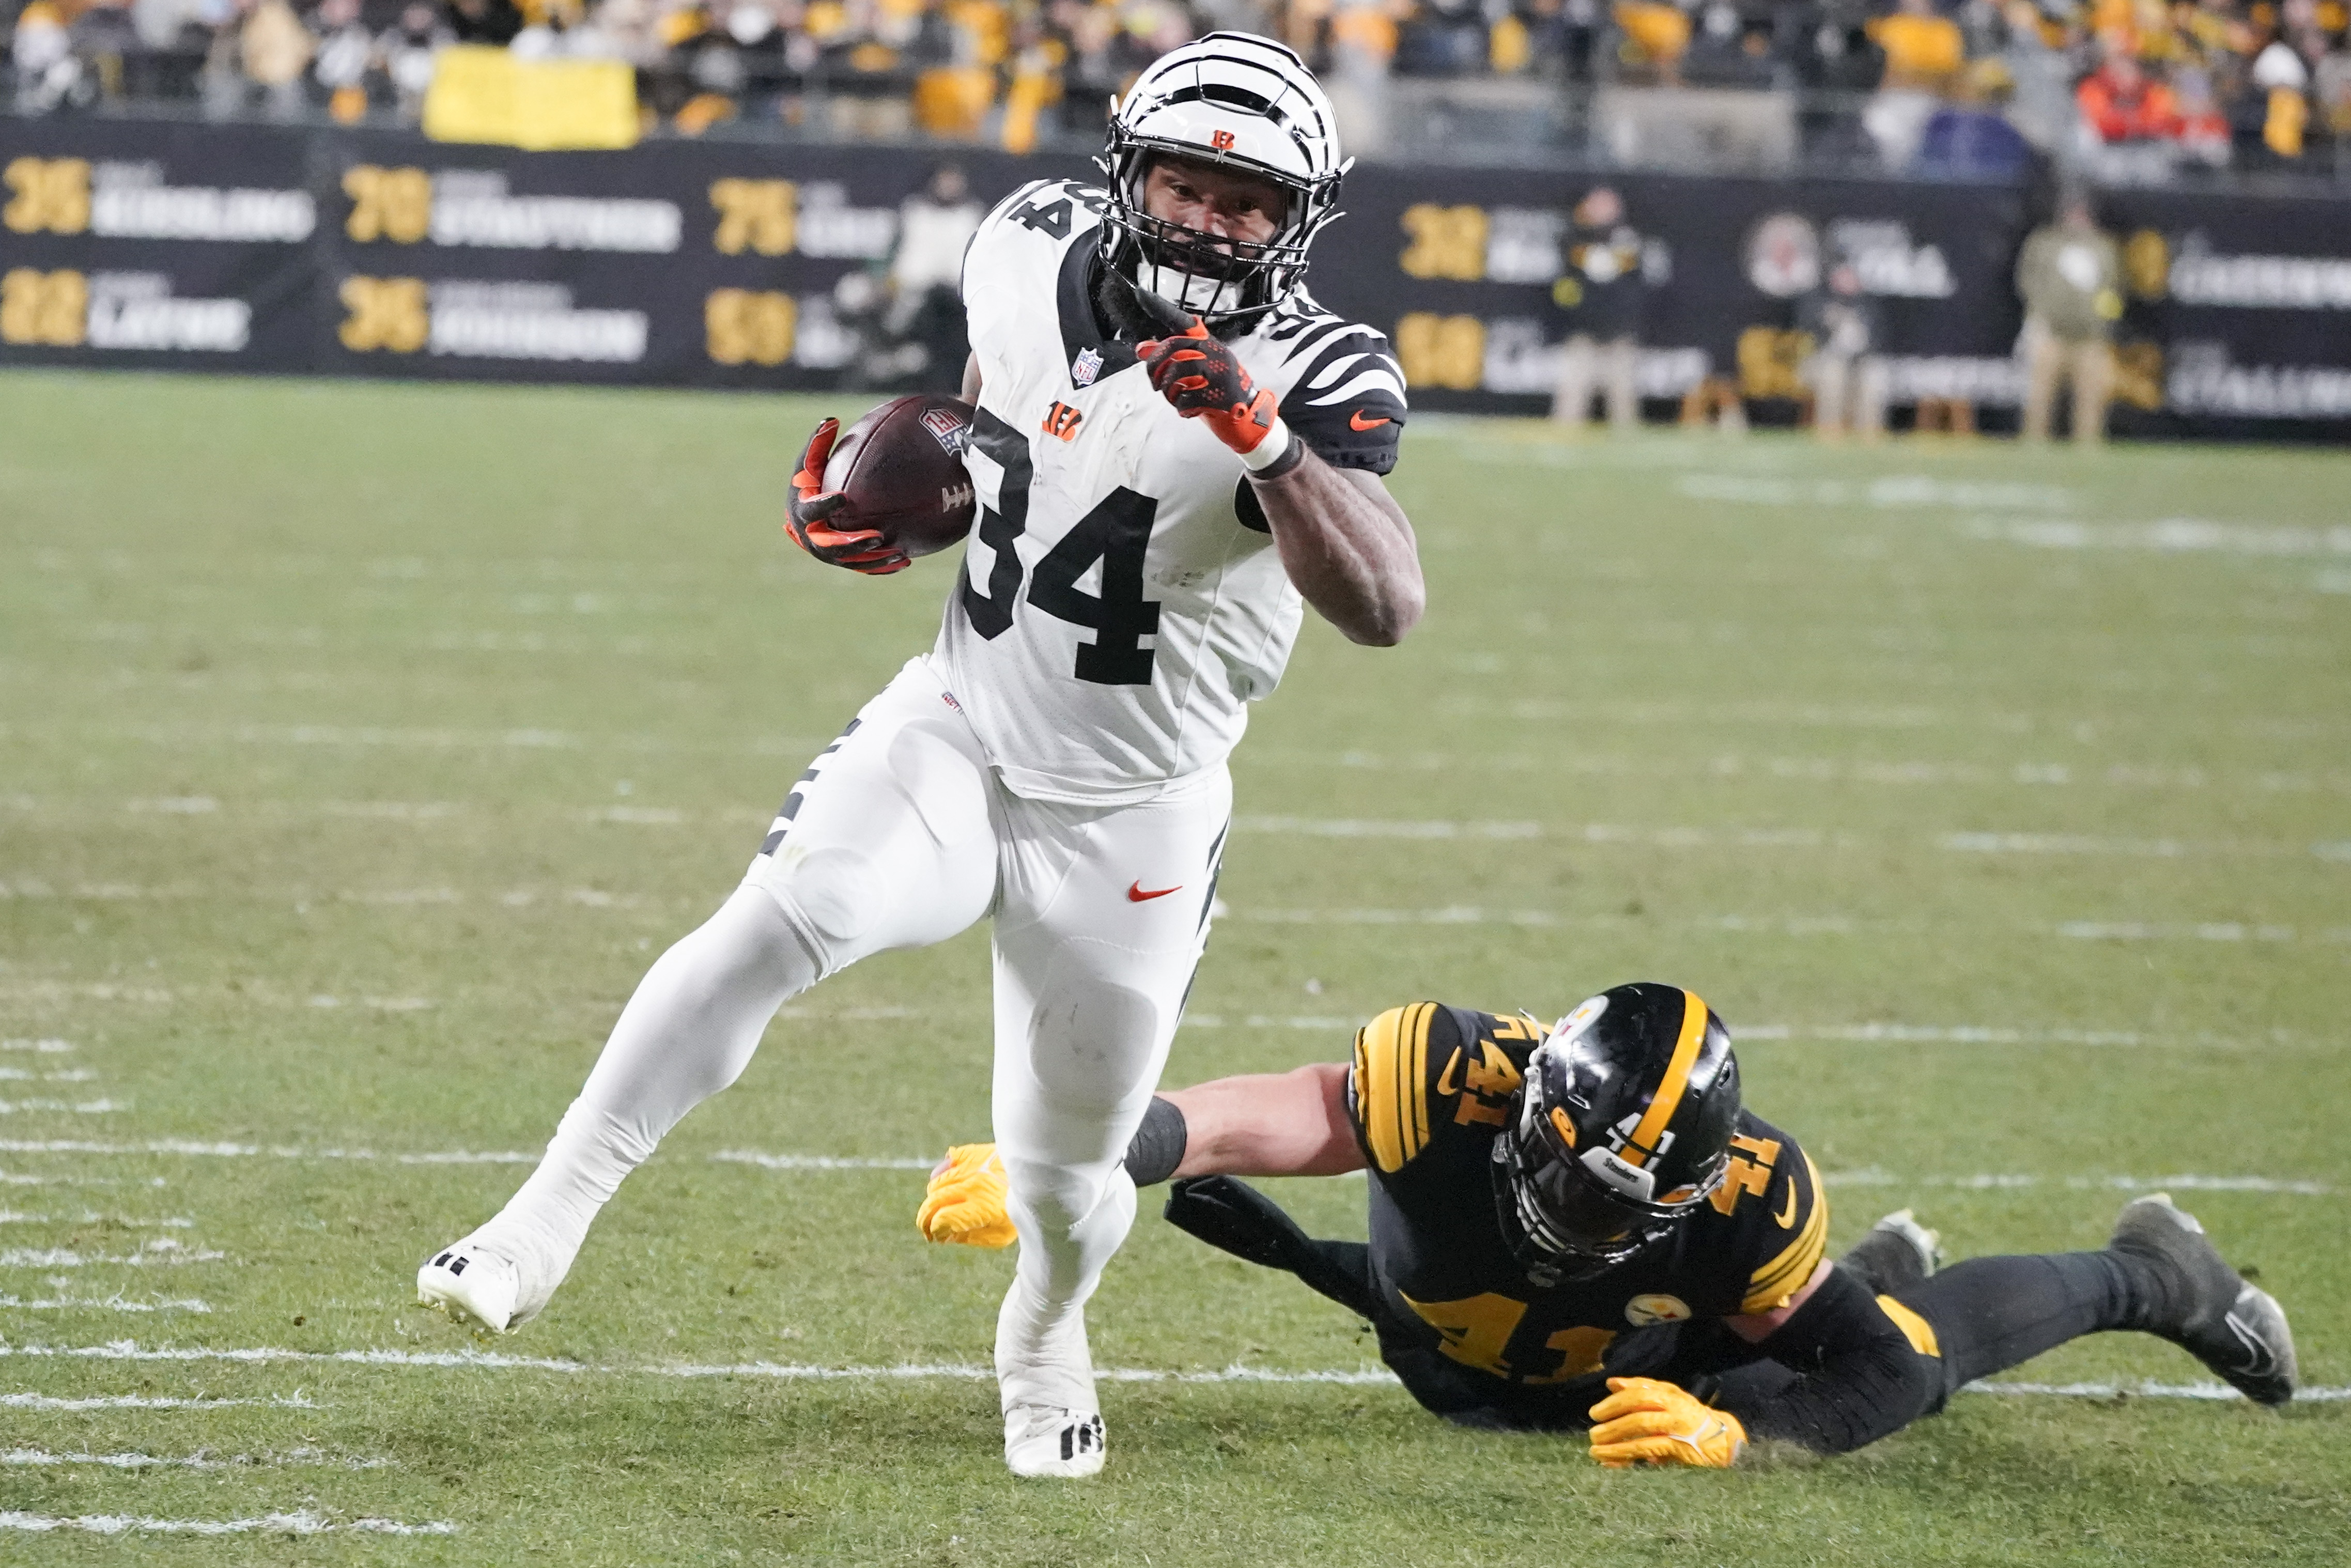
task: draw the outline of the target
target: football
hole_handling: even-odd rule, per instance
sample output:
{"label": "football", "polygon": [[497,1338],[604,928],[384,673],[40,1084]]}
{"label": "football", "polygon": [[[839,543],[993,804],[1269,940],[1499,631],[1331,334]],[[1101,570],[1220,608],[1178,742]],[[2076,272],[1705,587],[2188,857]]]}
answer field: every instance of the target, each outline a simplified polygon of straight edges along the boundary
{"label": "football", "polygon": [[876,407],[841,436],[824,466],[824,488],[847,494],[853,520],[841,526],[878,528],[889,542],[915,558],[944,550],[967,537],[976,516],[973,486],[962,457],[973,426],[970,404],[935,393],[901,397]]}

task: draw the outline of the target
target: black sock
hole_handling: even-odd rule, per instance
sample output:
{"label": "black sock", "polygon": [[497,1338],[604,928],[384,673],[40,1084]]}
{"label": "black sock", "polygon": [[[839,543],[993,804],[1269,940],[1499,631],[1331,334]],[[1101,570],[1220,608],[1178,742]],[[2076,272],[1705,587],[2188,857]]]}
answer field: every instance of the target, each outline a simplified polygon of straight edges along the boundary
{"label": "black sock", "polygon": [[2144,1259],[2110,1249],[2093,1252],[1981,1258],[1963,1261],[1894,1294],[1894,1299],[1916,1312],[1934,1328],[1944,1366],[1946,1394],[1972,1380],[2008,1369],[2077,1337],[2107,1330],[2153,1330],[2166,1321],[2172,1293],[2163,1273]]}
{"label": "black sock", "polygon": [[1319,1266],[1295,1270],[1301,1279],[1315,1290],[1366,1319],[1376,1316],[1376,1292],[1372,1282],[1367,1244],[1318,1239],[1310,1243]]}

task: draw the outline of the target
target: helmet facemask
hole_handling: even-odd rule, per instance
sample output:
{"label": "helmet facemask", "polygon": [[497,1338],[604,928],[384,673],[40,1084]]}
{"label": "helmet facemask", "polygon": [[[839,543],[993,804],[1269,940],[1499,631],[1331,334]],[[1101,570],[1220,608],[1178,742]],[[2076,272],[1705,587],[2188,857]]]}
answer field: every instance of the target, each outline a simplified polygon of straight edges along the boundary
{"label": "helmet facemask", "polygon": [[1579,1152],[1566,1111],[1546,1103],[1542,1072],[1530,1067],[1514,1121],[1494,1145],[1495,1175],[1519,1236],[1513,1239],[1521,1260],[1571,1281],[1589,1280],[1619,1266],[1668,1235],[1712,1195],[1728,1172],[1727,1157],[1720,1152],[1673,1189],[1656,1194],[1653,1173],[1629,1164],[1599,1142]]}
{"label": "helmet facemask", "polygon": [[1249,320],[1276,307],[1299,287],[1307,267],[1307,245],[1312,231],[1339,214],[1330,210],[1308,227],[1300,221],[1301,211],[1312,205],[1308,191],[1263,169],[1240,171],[1276,185],[1287,197],[1287,209],[1271,239],[1255,243],[1219,235],[1151,214],[1146,205],[1144,185],[1158,156],[1192,159],[1194,152],[1136,147],[1126,160],[1128,172],[1113,172],[1112,198],[1103,218],[1112,237],[1107,259],[1115,272],[1212,323]]}
{"label": "helmet facemask", "polygon": [[[1303,282],[1310,242],[1336,215],[1336,188],[1350,164],[1340,160],[1331,105],[1297,55],[1280,44],[1251,35],[1217,32],[1172,51],[1147,68],[1114,108],[1100,167],[1108,178],[1104,259],[1114,273],[1172,301],[1220,329],[1247,329],[1288,299]],[[1144,187],[1151,167],[1161,158],[1182,160],[1269,182],[1288,198],[1279,228],[1264,242],[1236,241],[1154,216],[1145,205]]]}

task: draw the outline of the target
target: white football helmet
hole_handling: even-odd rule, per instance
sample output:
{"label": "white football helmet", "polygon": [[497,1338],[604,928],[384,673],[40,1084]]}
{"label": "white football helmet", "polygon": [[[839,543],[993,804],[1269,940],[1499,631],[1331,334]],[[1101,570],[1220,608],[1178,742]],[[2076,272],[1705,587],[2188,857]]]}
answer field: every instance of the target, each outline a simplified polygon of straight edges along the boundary
{"label": "white football helmet", "polygon": [[[1299,56],[1277,41],[1249,34],[1217,31],[1169,52],[1146,68],[1113,112],[1102,167],[1110,179],[1107,260],[1119,273],[1214,322],[1244,321],[1275,308],[1298,288],[1307,269],[1307,248],[1317,233],[1336,216],[1336,187],[1353,162],[1341,160],[1332,104]],[[1162,153],[1222,165],[1280,183],[1291,196],[1280,230],[1263,245],[1230,241],[1152,216],[1143,207],[1144,179],[1154,156]]]}

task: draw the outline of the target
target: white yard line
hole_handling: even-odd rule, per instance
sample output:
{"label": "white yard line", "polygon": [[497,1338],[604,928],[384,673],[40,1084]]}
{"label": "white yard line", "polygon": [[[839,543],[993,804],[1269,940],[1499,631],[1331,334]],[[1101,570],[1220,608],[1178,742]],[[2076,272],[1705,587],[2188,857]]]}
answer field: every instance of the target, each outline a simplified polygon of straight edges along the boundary
{"label": "white yard line", "polygon": [[274,1513],[261,1517],[224,1520],[167,1519],[126,1515],[50,1516],[21,1511],[0,1511],[0,1530],[42,1532],[64,1531],[102,1535],[162,1534],[215,1536],[251,1533],[308,1535],[341,1532],[407,1536],[455,1534],[458,1527],[447,1521],[415,1523],[374,1518],[337,1521],[306,1509],[290,1513]]}
{"label": "white yard line", "polygon": [[160,1239],[144,1244],[136,1253],[125,1255],[82,1254],[68,1249],[0,1249],[0,1268],[66,1269],[101,1266],[176,1266],[225,1260],[227,1255],[219,1250],[192,1249],[174,1240]]}
{"label": "white yard line", "polygon": [[[1832,1183],[1863,1186],[1986,1189],[2047,1185],[2084,1189],[2128,1191],[2199,1190],[2272,1193],[2297,1196],[2333,1196],[2337,1188],[2312,1180],[2248,1175],[1917,1174],[1891,1173],[1872,1167],[1826,1176]],[[82,1141],[0,1141],[0,1151],[112,1155],[147,1155],[322,1160],[381,1161],[414,1165],[533,1164],[541,1156],[535,1153],[464,1151],[400,1154],[339,1148],[316,1149],[166,1141],[140,1144],[110,1144]],[[842,1155],[807,1152],[730,1149],[698,1156],[707,1162],[746,1166],[775,1172],[928,1171],[936,1165],[939,1155]],[[1778,1040],[1837,1039],[1926,1039],[1938,1042],[2035,1043],[2045,1040],[2142,1045],[2158,1042],[2095,1034],[2032,1036],[1989,1029],[1921,1030],[1857,1025],[1842,1031],[1765,1029],[1743,1032]],[[1285,1025],[1327,1030],[1353,1027],[1353,1020],[1327,1018],[1273,1019],[1254,1016],[1244,1022],[1261,1027]],[[149,1249],[172,1249],[174,1242],[149,1242]],[[655,1159],[695,1158],[656,1155]]]}
{"label": "white yard line", "polygon": [[2051,1186],[2077,1190],[2110,1190],[2126,1192],[2189,1191],[2267,1193],[2302,1197],[2333,1197],[2338,1189],[2319,1182],[2261,1176],[2184,1174],[2153,1176],[2044,1176],[2020,1174],[1987,1174],[1937,1176],[1902,1175],[1873,1169],[1826,1173],[1822,1179],[1834,1186],[1950,1188],[1963,1190],[1998,1190]]}
{"label": "white yard line", "polygon": [[839,1156],[765,1153],[733,1149],[711,1155],[707,1158],[716,1162],[750,1165],[770,1170],[929,1170],[938,1163],[936,1158]]}
{"label": "white yard line", "polygon": [[39,1186],[110,1187],[130,1185],[159,1188],[168,1186],[166,1179],[159,1176],[136,1181],[110,1177],[71,1176],[0,1171],[0,1186]]}
{"label": "white yard line", "polygon": [[76,1049],[73,1043],[63,1039],[46,1038],[42,1039],[13,1039],[0,1040],[0,1051],[14,1052],[33,1052],[44,1054],[57,1054],[71,1052]]}
{"label": "white yard line", "polygon": [[[107,982],[69,982],[48,980],[0,985],[0,1001],[47,1005],[81,1001],[95,1001],[167,1006],[178,1003],[183,998],[171,989],[153,986],[133,987]],[[431,1009],[439,1004],[430,998],[360,997],[348,998],[329,995],[293,996],[248,988],[233,994],[240,1002],[272,1007],[302,1006],[329,1009],[350,1006],[388,1012],[406,1012]],[[210,995],[229,995],[222,992],[206,992]]]}
{"label": "white yard line", "polygon": [[2351,555],[2351,527],[2297,527],[2172,517],[2149,522],[2085,522],[2061,520],[1970,519],[1961,530],[1969,538],[2008,542],[2034,548],[2070,550],[2141,550],[2165,554],[2213,553],[2262,557],[2318,558]]}
{"label": "white yard line", "polygon": [[[1995,1395],[2113,1398],[2122,1396],[2224,1401],[2242,1397],[2235,1390],[2222,1384],[2168,1384],[2150,1381],[2135,1384],[2049,1384],[2001,1380],[1980,1380],[1964,1386],[1960,1392]],[[2308,1386],[2298,1389],[2294,1396],[2296,1403],[2332,1403],[2351,1400],[2351,1386]]]}
{"label": "white yard line", "polygon": [[208,1470],[289,1467],[319,1467],[359,1470],[395,1468],[397,1461],[385,1458],[358,1458],[334,1455],[317,1448],[298,1448],[285,1452],[218,1456],[202,1452],[185,1456],[158,1456],[137,1452],[101,1454],[84,1452],[63,1453],[22,1447],[0,1451],[0,1466],[25,1467],[92,1466],[122,1470],[165,1469]]}
{"label": "white yard line", "polygon": [[[2351,793],[2351,769],[2216,773],[2198,766],[2158,763],[2089,764],[2026,759],[1997,764],[1921,758],[1878,760],[1821,757],[1761,756],[1732,753],[1680,758],[1580,752],[1563,756],[1499,753],[1480,755],[1480,771],[1654,779],[1669,776],[1744,780],[1752,778],[1896,787],[2013,785],[2033,789],[2099,786],[2135,790],[2181,790],[2220,799],[2283,793]],[[1379,772],[1447,772],[1460,766],[1458,754],[1443,752],[1380,753],[1363,750],[1326,751],[1268,747],[1249,748],[1239,759],[1242,766],[1270,770],[1327,768]]]}
{"label": "white yard line", "polygon": [[264,1157],[298,1160],[384,1162],[405,1165],[536,1164],[542,1157],[538,1153],[517,1151],[447,1151],[385,1154],[367,1149],[308,1148],[163,1139],[133,1144],[88,1140],[0,1140],[0,1152],[31,1154],[77,1154],[120,1156],[144,1155],[207,1157]]}
{"label": "white yard line", "polygon": [[[0,1356],[67,1357],[130,1361],[278,1363],[337,1363],[430,1369],[519,1370],[699,1379],[739,1377],[787,1381],[993,1381],[993,1368],[971,1364],[909,1364],[829,1367],[766,1362],[712,1364],[682,1363],[595,1365],[569,1361],[512,1356],[483,1352],[428,1353],[389,1351],[304,1352],[270,1346],[227,1349],[159,1347],[143,1349],[128,1341],[100,1346],[60,1347],[0,1344]],[[1097,1379],[1131,1383],[1378,1385],[1395,1384],[1395,1375],[1382,1368],[1280,1370],[1234,1364],[1221,1369],[1192,1372],[1141,1368],[1096,1368]],[[1968,1387],[1987,1392],[2113,1396],[2116,1385],[1978,1383]],[[2222,1399],[2239,1396],[2220,1384],[2121,1385],[2121,1389],[2147,1396]],[[2351,1387],[2318,1386],[2297,1391],[2296,1400],[2330,1402],[2351,1399]]]}
{"label": "white yard line", "polygon": [[30,1393],[0,1394],[0,1407],[64,1411],[128,1408],[132,1409],[207,1409],[237,1406],[266,1406],[308,1409],[319,1408],[312,1401],[299,1396],[256,1399],[154,1396],[124,1395],[60,1397]]}
{"label": "white yard line", "polygon": [[1400,821],[1353,819],[1316,819],[1285,816],[1239,816],[1233,819],[1232,829],[1239,833],[1346,838],[1437,840],[1479,839],[1518,841],[1543,837],[1542,825],[1531,821],[1462,821],[1434,820]]}
{"label": "white yard line", "polygon": [[214,1309],[207,1303],[193,1298],[143,1302],[126,1301],[118,1295],[105,1299],[60,1297],[37,1300],[24,1300],[12,1295],[0,1295],[0,1309],[17,1311],[102,1311],[141,1313],[172,1311],[208,1315]]}
{"label": "white yard line", "polygon": [[76,1114],[107,1114],[134,1109],[133,1102],[107,1099],[76,1103],[46,1098],[18,1101],[0,1101],[0,1114],[54,1113]]}

